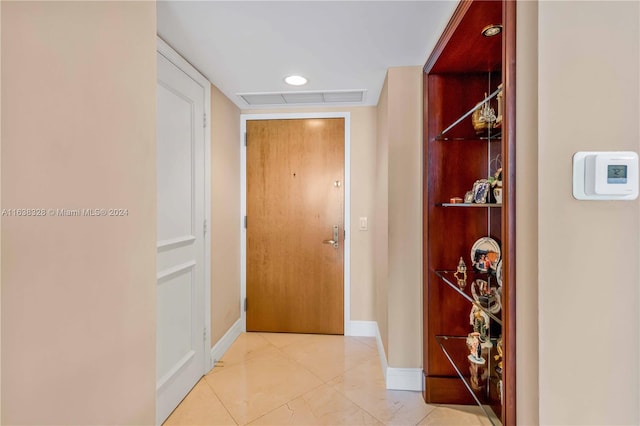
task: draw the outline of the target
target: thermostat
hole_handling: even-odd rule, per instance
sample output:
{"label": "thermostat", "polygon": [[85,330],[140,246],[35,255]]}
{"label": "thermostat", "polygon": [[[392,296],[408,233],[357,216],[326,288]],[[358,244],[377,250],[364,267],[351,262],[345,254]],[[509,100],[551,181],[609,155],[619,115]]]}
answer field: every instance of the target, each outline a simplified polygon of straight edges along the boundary
{"label": "thermostat", "polygon": [[635,200],[638,196],[638,154],[634,152],[621,151],[619,152],[576,152],[573,157],[573,197],[579,200]]}

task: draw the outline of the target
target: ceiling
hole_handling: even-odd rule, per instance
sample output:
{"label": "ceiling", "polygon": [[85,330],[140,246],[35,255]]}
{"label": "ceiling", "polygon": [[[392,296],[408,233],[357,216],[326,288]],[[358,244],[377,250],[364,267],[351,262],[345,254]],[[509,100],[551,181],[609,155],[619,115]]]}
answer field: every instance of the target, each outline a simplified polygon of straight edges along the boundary
{"label": "ceiling", "polygon": [[[423,65],[453,12],[457,1],[236,1],[161,1],[157,2],[158,34],[204,75],[241,109],[266,108],[289,106],[376,105],[388,67]],[[282,79],[291,74],[304,75],[309,81],[304,87],[288,86]]]}

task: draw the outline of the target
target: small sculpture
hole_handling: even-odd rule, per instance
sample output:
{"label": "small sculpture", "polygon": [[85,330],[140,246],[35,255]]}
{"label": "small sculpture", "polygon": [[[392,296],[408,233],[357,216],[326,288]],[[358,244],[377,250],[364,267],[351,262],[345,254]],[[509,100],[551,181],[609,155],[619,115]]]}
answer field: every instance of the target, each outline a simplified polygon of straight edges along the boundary
{"label": "small sculpture", "polygon": [[496,116],[495,111],[491,108],[488,100],[486,100],[487,95],[485,92],[485,100],[478,104],[476,109],[472,115],[472,123],[475,130],[477,134],[483,133],[484,131],[493,127],[497,117]]}
{"label": "small sculpture", "polygon": [[500,128],[502,124],[503,118],[503,92],[502,88],[503,86],[501,83],[498,87],[500,90],[497,96],[498,109],[497,116],[495,121],[494,128]]}
{"label": "small sculpture", "polygon": [[502,378],[503,360],[503,345],[502,336],[499,337],[497,344],[497,350],[498,354],[494,356],[494,360],[498,361],[498,362],[495,368],[495,370]]}
{"label": "small sculpture", "polygon": [[489,320],[487,313],[482,310],[478,305],[474,304],[471,311],[470,316],[470,324],[473,328],[473,332],[478,334],[478,338],[480,342],[481,348],[489,349],[493,347],[488,334]]}
{"label": "small sculpture", "polygon": [[456,272],[455,271],[454,275],[457,280],[457,283],[460,288],[460,289],[464,289],[466,286],[467,272],[467,268],[465,262],[463,261],[463,257],[460,257]]}
{"label": "small sculpture", "polygon": [[468,357],[469,361],[475,364],[483,365],[487,362],[481,355],[481,348],[479,338],[479,333],[474,332],[469,334],[466,340],[466,344],[469,351]]}
{"label": "small sculpture", "polygon": [[502,204],[502,188],[503,184],[502,177],[502,170],[501,163],[500,154],[498,154],[495,159],[491,160],[491,164],[495,162],[497,169],[493,176],[489,176],[488,180],[490,183],[493,196],[493,201],[497,204]]}
{"label": "small sculpture", "polygon": [[497,187],[493,189],[493,193],[496,204],[502,204],[502,189],[501,187]]}

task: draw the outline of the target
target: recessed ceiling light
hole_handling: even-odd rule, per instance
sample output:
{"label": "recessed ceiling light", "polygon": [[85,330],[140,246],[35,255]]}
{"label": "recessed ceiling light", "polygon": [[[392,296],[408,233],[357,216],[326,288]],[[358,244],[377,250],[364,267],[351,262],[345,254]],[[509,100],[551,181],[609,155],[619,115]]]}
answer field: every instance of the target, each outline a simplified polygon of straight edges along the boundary
{"label": "recessed ceiling light", "polygon": [[293,75],[286,77],[284,80],[287,84],[295,86],[300,86],[306,84],[308,80],[305,77],[297,75]]}
{"label": "recessed ceiling light", "polygon": [[500,24],[492,24],[483,28],[481,32],[483,36],[487,37],[491,37],[500,34],[502,31],[502,25]]}

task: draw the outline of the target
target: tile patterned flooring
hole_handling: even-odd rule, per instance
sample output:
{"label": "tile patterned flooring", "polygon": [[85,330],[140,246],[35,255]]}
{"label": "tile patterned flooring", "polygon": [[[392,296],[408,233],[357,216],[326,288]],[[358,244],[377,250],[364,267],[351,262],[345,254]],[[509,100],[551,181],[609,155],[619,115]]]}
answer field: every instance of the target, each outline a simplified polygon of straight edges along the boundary
{"label": "tile patterned flooring", "polygon": [[216,367],[201,379],[170,416],[164,424],[168,426],[175,425],[483,425],[491,424],[482,416],[480,407],[429,405],[425,404],[419,392],[386,390],[375,338],[365,337],[263,333],[243,333],[233,344]]}

